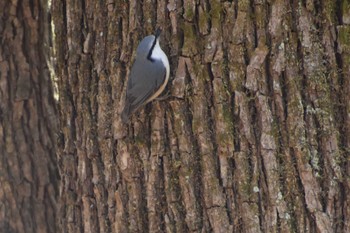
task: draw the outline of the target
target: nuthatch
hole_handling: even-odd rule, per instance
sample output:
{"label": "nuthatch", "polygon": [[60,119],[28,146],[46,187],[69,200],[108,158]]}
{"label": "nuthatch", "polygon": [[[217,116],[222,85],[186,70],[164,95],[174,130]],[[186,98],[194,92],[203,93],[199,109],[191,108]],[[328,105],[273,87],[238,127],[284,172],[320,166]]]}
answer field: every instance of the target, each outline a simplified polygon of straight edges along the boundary
{"label": "nuthatch", "polygon": [[130,73],[126,91],[125,105],[121,117],[123,122],[127,123],[130,116],[142,106],[148,103],[160,95],[165,88],[168,82],[170,73],[170,68],[168,58],[159,45],[159,36],[162,31],[158,28],[155,33],[155,35],[149,35],[142,40],[138,46],[135,60]]}

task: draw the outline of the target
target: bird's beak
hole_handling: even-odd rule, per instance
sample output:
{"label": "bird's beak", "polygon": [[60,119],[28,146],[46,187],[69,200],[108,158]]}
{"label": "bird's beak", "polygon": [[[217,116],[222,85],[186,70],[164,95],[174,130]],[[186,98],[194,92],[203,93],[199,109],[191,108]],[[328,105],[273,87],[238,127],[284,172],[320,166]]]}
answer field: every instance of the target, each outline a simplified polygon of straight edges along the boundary
{"label": "bird's beak", "polygon": [[156,39],[159,37],[162,31],[160,27],[156,29],[155,34]]}

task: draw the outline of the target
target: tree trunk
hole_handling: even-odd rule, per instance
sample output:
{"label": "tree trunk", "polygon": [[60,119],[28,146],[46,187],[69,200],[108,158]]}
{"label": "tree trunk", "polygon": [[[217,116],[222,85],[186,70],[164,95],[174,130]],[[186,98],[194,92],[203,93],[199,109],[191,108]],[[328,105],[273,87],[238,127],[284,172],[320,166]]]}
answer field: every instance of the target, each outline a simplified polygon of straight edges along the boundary
{"label": "tree trunk", "polygon": [[[246,1],[193,0],[175,1],[121,1],[53,0],[53,19],[55,26],[56,71],[59,81],[61,140],[59,147],[59,169],[62,177],[60,223],[63,232],[333,232],[350,232],[350,163],[349,159],[350,147],[350,79],[350,14],[348,1],[295,1]],[[124,100],[126,83],[137,45],[144,36],[152,34],[157,26],[162,26],[161,46],[169,57],[172,79],[168,86],[170,97],[162,101],[154,101],[135,114],[128,125],[123,125],[120,118]]]}
{"label": "tree trunk", "polygon": [[47,61],[49,41],[48,6],[42,1],[24,1],[6,0],[0,2],[0,140],[0,232],[21,232],[25,233],[56,232],[56,215],[58,191],[58,176],[55,147],[57,124],[56,103],[53,97],[53,91]]}

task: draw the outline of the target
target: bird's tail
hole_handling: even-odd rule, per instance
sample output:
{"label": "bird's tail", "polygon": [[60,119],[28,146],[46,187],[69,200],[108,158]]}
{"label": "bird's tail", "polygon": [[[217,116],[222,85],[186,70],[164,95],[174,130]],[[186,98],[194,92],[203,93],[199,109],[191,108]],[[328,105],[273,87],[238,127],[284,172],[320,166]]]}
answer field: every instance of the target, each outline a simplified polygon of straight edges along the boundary
{"label": "bird's tail", "polygon": [[128,123],[130,114],[130,104],[126,103],[124,108],[121,114],[121,118],[123,123],[125,124]]}

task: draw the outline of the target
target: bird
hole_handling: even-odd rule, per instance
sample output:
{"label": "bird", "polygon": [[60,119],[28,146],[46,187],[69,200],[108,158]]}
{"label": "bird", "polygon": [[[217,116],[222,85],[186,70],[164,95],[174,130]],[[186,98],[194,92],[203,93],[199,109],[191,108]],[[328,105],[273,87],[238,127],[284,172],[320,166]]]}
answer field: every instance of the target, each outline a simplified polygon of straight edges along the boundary
{"label": "bird", "polygon": [[162,29],[158,28],[153,35],[146,36],[139,44],[136,51],[136,56],[130,72],[126,90],[126,95],[124,108],[121,114],[122,123],[127,123],[131,115],[136,112],[139,108],[157,98],[164,90],[169,80],[170,72],[170,67],[168,57],[161,48],[159,43],[159,39]]}

